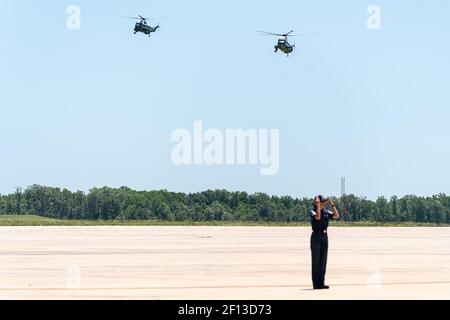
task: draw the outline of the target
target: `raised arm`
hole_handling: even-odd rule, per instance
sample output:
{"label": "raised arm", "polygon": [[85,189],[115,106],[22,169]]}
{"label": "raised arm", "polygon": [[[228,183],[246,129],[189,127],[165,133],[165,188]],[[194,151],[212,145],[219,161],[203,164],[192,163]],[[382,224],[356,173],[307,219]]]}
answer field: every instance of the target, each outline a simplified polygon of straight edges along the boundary
{"label": "raised arm", "polygon": [[314,201],[315,205],[315,213],[314,217],[316,220],[320,220],[321,218],[321,210],[320,201],[319,197],[315,197]]}
{"label": "raised arm", "polygon": [[333,215],[333,219],[336,220],[338,220],[340,217],[340,215],[333,200],[331,199],[329,199],[329,202],[332,208]]}

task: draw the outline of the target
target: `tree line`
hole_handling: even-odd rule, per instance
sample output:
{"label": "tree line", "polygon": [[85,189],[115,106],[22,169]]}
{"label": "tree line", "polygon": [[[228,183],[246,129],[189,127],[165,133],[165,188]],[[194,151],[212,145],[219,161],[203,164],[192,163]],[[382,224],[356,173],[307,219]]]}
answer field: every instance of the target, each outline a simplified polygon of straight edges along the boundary
{"label": "tree line", "polygon": [[[18,187],[14,193],[0,196],[0,215],[35,215],[59,219],[96,220],[144,220],[187,221],[232,221],[255,222],[309,222],[313,198],[294,198],[290,196],[272,196],[262,193],[231,192],[224,190],[211,190],[190,194],[171,192],[165,190],[151,191],[137,191],[126,187],[116,188],[103,187],[84,192],[37,185],[23,189]],[[347,195],[335,201],[344,220],[350,222],[378,222],[382,223],[401,222],[444,224],[450,223],[450,196],[440,194],[429,197],[421,197],[410,195],[400,198],[394,196],[389,199],[381,197],[374,201],[353,195]]]}

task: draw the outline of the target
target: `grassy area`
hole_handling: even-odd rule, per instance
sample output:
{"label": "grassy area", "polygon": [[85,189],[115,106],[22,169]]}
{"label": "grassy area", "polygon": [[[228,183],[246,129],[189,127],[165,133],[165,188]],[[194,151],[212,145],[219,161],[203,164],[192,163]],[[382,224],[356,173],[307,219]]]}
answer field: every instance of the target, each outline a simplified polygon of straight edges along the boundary
{"label": "grassy area", "polygon": [[280,223],[268,223],[246,222],[216,221],[208,222],[176,221],[143,220],[112,220],[108,221],[92,220],[61,220],[29,215],[0,215],[0,226],[290,226],[301,225],[305,226],[308,224]]}
{"label": "grassy area", "polygon": [[[224,221],[202,222],[188,222],[144,220],[131,220],[125,221],[121,220],[103,221],[73,220],[61,220],[29,215],[0,215],[0,226],[281,226],[309,226],[309,223],[288,223],[272,222],[268,223],[256,222],[236,222]],[[332,226],[347,227],[423,227],[438,226],[438,225],[428,224],[406,223],[392,223],[384,224],[372,222],[361,222],[351,223],[335,222]],[[449,226],[447,225],[439,225],[441,226]]]}

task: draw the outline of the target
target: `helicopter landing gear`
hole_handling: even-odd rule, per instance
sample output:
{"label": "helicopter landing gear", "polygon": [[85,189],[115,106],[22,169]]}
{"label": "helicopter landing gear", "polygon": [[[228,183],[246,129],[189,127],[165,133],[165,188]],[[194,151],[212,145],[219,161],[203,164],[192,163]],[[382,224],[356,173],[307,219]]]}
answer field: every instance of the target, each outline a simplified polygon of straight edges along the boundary
{"label": "helicopter landing gear", "polygon": [[273,52],[277,53],[279,48],[277,47],[279,46],[275,46],[275,51]]}

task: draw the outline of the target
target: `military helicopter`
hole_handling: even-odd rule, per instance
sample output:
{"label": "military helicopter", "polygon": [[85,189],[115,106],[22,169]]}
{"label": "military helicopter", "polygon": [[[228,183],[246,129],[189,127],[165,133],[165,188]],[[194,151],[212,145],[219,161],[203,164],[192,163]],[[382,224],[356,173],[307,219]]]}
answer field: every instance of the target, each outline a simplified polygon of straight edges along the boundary
{"label": "military helicopter", "polygon": [[157,26],[153,27],[148,24],[147,25],[147,20],[149,20],[149,18],[146,18],[140,15],[137,16],[139,17],[126,17],[128,18],[137,20],[141,20],[135,24],[134,30],[134,34],[136,34],[138,32],[144,33],[150,37],[152,32],[153,33],[155,32],[160,28],[159,23]]}
{"label": "military helicopter", "polygon": [[280,50],[288,56],[293,52],[295,48],[295,44],[293,45],[290,44],[287,39],[290,37],[294,36],[295,37],[299,36],[312,35],[318,35],[316,34],[301,34],[299,35],[293,34],[294,30],[291,30],[290,32],[283,34],[269,32],[261,31],[255,31],[259,33],[259,35],[274,36],[279,37],[278,43],[274,48],[276,53]]}

